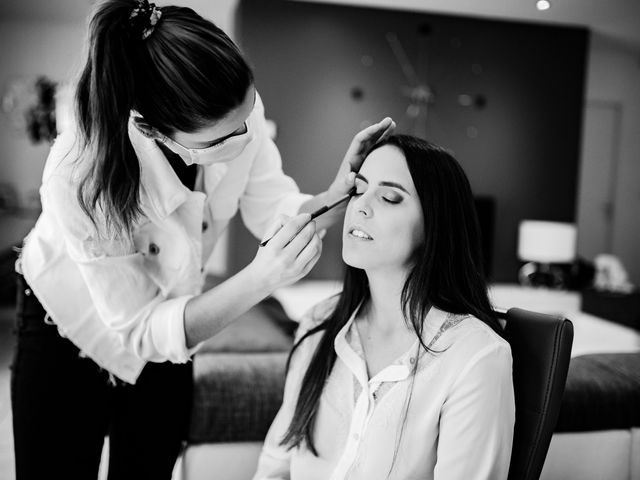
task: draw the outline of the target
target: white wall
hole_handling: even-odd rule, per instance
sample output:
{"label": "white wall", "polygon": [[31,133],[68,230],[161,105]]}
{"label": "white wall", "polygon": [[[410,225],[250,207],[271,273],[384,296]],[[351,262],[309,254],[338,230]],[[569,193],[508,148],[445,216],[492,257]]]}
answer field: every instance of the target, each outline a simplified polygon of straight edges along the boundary
{"label": "white wall", "polygon": [[633,52],[601,37],[593,35],[589,57],[586,94],[588,102],[612,102],[621,105],[621,119],[617,142],[617,169],[613,184],[613,212],[612,251],[606,253],[612,253],[620,257],[624,265],[628,269],[633,283],[640,284],[640,92],[640,52]]}
{"label": "white wall", "polygon": [[[12,82],[22,79],[33,79],[43,74],[55,80],[68,78],[81,57],[80,46],[84,37],[84,24],[54,24],[22,21],[10,22],[0,22],[0,93],[3,94]],[[0,115],[0,182],[11,182],[19,193],[19,205],[29,206],[30,201],[29,197],[37,191],[48,148],[46,144],[32,145],[23,129],[18,130],[13,124],[11,118],[4,114]]]}
{"label": "white wall", "polygon": [[[619,255],[635,283],[640,283],[640,214],[640,53],[630,51],[595,35],[591,44],[587,81],[587,101],[615,101],[622,106],[619,153],[614,203],[615,211],[611,253]],[[69,80],[82,62],[81,46],[84,38],[84,22],[74,21],[68,24],[57,24],[7,20],[0,22],[0,87],[3,92],[10,80],[19,77],[33,77],[44,74],[55,80]],[[11,182],[19,192],[21,205],[28,206],[30,197],[38,188],[43,164],[48,150],[46,145],[32,146],[24,133],[12,128],[7,117],[0,113],[0,182]],[[233,21],[237,0],[191,0],[179,3],[192,7],[215,22],[233,37]]]}

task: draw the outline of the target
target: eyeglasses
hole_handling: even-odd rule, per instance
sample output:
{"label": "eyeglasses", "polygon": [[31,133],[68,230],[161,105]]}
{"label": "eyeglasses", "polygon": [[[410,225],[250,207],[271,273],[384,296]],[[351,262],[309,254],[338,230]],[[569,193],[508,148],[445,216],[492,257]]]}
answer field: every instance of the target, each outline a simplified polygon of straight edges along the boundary
{"label": "eyeglasses", "polygon": [[173,146],[186,151],[193,152],[204,153],[210,150],[214,150],[221,147],[226,141],[234,137],[242,136],[248,132],[248,128],[245,120],[241,129],[235,131],[228,135],[216,140],[208,146],[200,148],[190,148],[183,145],[171,138],[156,131],[155,139],[157,139],[169,147]]}

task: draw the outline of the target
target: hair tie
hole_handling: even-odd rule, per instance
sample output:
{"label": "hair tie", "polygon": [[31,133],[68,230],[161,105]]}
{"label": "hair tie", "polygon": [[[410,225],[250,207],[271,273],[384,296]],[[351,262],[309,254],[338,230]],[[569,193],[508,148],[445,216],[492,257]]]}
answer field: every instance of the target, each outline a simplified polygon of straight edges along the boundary
{"label": "hair tie", "polygon": [[129,17],[131,25],[138,30],[142,30],[142,41],[149,37],[154,30],[156,25],[160,19],[162,15],[160,8],[156,7],[155,3],[149,3],[148,0],[138,0],[137,6],[132,11]]}

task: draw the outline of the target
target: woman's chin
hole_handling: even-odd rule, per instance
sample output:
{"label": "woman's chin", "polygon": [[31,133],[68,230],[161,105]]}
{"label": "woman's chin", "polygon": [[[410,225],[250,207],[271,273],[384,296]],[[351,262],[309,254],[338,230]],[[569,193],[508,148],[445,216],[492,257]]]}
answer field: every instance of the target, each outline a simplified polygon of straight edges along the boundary
{"label": "woman's chin", "polygon": [[342,258],[345,264],[351,267],[362,269],[366,269],[371,264],[371,260],[362,252],[355,251],[353,248],[346,248],[343,245],[342,254]]}

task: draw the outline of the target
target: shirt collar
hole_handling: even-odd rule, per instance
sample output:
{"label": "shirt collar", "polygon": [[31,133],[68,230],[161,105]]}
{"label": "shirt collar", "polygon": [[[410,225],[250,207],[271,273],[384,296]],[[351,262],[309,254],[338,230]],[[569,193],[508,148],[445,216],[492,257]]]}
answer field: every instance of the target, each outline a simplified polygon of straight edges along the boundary
{"label": "shirt collar", "polygon": [[[413,345],[399,358],[371,379],[368,378],[365,361],[362,355],[361,341],[354,323],[355,317],[362,304],[359,304],[343,327],[338,333],[334,341],[334,347],[337,355],[352,372],[362,385],[368,382],[393,382],[405,380],[410,375],[418,356],[422,356],[425,352],[424,348],[418,348],[419,344],[417,337]],[[427,344],[437,335],[448,316],[447,312],[432,307],[429,311],[424,323],[422,339]]]}

